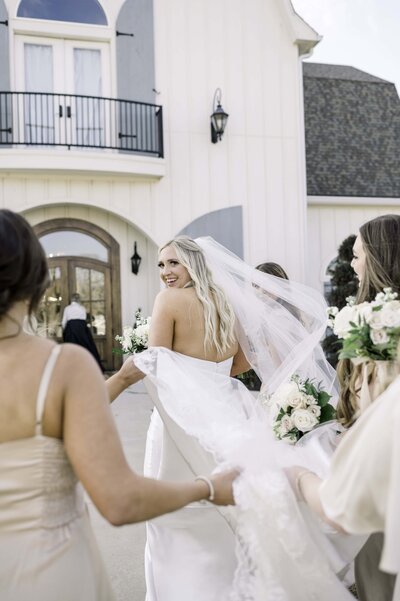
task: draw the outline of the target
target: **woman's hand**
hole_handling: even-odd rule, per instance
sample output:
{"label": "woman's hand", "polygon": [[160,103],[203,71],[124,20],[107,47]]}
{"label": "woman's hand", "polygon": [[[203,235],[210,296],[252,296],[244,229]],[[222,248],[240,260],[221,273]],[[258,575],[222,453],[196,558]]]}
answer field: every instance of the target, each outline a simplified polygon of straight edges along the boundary
{"label": "woman's hand", "polygon": [[110,399],[110,402],[114,401],[126,388],[142,379],[145,375],[142,371],[138,369],[134,362],[134,357],[128,357],[118,372],[112,376],[106,381],[106,385]]}
{"label": "woman's hand", "polygon": [[236,479],[240,472],[237,470],[232,470],[220,473],[212,476],[210,479],[214,487],[214,500],[211,502],[216,505],[235,505],[235,502],[233,494],[233,483],[235,479]]}

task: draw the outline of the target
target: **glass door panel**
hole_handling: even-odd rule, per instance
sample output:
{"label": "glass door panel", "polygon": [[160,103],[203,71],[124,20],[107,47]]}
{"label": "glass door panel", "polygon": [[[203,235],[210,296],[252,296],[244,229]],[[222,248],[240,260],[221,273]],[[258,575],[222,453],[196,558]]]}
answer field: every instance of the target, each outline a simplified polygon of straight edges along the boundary
{"label": "glass door panel", "polygon": [[90,147],[100,147],[105,145],[110,119],[103,97],[110,97],[110,91],[108,71],[109,60],[108,45],[102,44],[85,42],[65,41],[66,77],[66,87],[68,92],[78,96],[71,98],[71,116],[70,129],[72,143]]}
{"label": "glass door panel", "polygon": [[108,139],[111,119],[103,97],[111,97],[110,75],[109,44],[90,42],[16,35],[15,40],[15,80],[17,90],[25,92],[23,96],[16,98],[13,108],[19,127],[14,130],[24,132],[24,143],[46,145],[44,144],[77,145],[91,147],[103,147]]}
{"label": "glass door panel", "polygon": [[61,321],[64,307],[68,304],[67,269],[67,260],[55,261],[49,260],[49,267],[50,285],[45,294],[39,306],[37,314],[37,330],[39,335],[49,338],[53,338],[59,341],[62,341],[62,334]]}
{"label": "glass door panel", "polygon": [[76,292],[81,296],[81,303],[86,307],[88,325],[90,326],[94,335],[106,335],[106,324],[105,301],[106,294],[105,279],[105,273],[93,268],[86,268],[75,266],[73,278],[76,284]]}
{"label": "glass door panel", "polygon": [[17,36],[15,38],[15,81],[17,91],[26,93],[14,97],[13,113],[16,120],[14,124],[15,131],[21,132],[21,140],[27,144],[52,145],[60,141],[60,136],[63,131],[60,125],[60,120],[62,116],[62,101],[59,95],[64,89],[64,65],[63,40],[59,40],[32,36]]}

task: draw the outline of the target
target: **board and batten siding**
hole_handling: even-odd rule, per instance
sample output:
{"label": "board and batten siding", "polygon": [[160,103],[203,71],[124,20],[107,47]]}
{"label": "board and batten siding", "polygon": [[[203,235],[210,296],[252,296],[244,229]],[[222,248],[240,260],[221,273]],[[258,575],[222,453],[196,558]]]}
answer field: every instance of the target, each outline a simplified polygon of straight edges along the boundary
{"label": "board and batten siding", "polygon": [[357,235],[360,226],[367,221],[384,214],[400,214],[400,199],[393,199],[393,204],[387,203],[387,199],[356,199],[360,204],[347,205],[329,204],[320,205],[314,204],[308,206],[308,256],[307,283],[322,291],[326,270],[331,260],[336,257],[338,248],[345,238],[352,234]]}

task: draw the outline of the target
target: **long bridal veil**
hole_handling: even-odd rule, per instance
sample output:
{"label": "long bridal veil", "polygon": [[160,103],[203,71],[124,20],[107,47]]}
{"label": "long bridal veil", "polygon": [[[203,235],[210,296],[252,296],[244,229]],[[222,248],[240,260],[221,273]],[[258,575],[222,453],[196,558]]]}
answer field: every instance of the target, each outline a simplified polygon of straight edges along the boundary
{"label": "long bridal veil", "polygon": [[[239,466],[241,473],[235,484],[236,549],[238,565],[232,585],[222,601],[348,601],[353,599],[336,575],[343,571],[363,542],[331,531],[297,501],[283,470],[285,466],[296,464],[307,466],[323,476],[328,466],[320,458],[318,444],[292,446],[275,439],[266,409],[238,380],[216,372],[212,377],[196,362],[185,356],[163,348],[152,348],[135,357],[135,362],[157,387],[160,402],[170,419],[211,454],[220,469]],[[334,394],[334,372],[325,359],[319,344],[326,325],[325,303],[320,295],[303,285],[282,280],[255,270],[209,237],[195,240],[202,249],[214,280],[225,292],[236,314],[238,339],[248,360],[259,376],[266,394],[273,392],[293,374],[316,379],[328,391]]]}
{"label": "long bridal veil", "polygon": [[239,343],[249,362],[263,383],[263,390],[272,393],[295,372],[304,377],[315,378],[327,392],[336,397],[335,384],[335,372],[326,360],[319,344],[327,325],[326,303],[319,293],[302,284],[285,280],[256,270],[211,238],[207,237],[195,239],[203,251],[214,280],[224,291],[234,309],[237,321],[237,332]]}

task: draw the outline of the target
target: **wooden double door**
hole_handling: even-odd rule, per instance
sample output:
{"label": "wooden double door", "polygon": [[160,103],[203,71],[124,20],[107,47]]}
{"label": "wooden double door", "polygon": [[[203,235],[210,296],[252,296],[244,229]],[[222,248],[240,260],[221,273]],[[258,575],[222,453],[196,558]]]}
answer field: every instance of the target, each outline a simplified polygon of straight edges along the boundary
{"label": "wooden double door", "polygon": [[72,256],[48,258],[50,283],[41,304],[38,314],[38,330],[44,336],[53,338],[60,342],[62,341],[62,331],[61,322],[64,309],[69,303],[73,293],[78,293],[81,299],[81,303],[86,309],[88,327],[90,328],[104,367],[107,371],[113,368],[113,357],[112,353],[113,343],[111,285],[110,266],[94,259]]}

